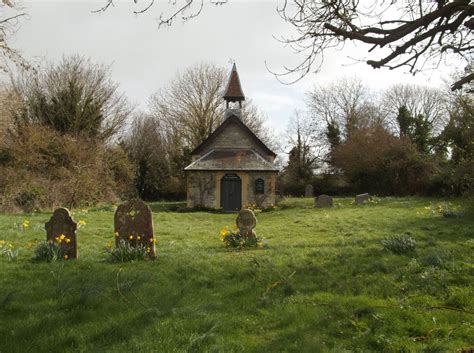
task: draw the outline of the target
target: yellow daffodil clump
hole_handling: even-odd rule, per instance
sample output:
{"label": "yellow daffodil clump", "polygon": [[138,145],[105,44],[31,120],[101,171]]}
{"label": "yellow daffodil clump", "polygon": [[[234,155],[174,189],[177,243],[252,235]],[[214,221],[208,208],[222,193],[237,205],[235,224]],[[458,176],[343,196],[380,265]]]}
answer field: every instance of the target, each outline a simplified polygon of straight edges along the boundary
{"label": "yellow daffodil clump", "polygon": [[224,241],[226,236],[230,234],[230,230],[226,225],[225,227],[221,229],[220,234],[221,241]]}
{"label": "yellow daffodil clump", "polygon": [[220,230],[220,238],[226,247],[237,248],[255,247],[260,248],[264,248],[264,242],[263,238],[255,236],[251,237],[242,236],[239,232],[239,230],[236,226],[235,229],[231,229],[227,226],[226,226]]}
{"label": "yellow daffodil clump", "polygon": [[22,223],[22,228],[23,230],[27,230],[30,226],[30,221],[27,219],[25,219]]}

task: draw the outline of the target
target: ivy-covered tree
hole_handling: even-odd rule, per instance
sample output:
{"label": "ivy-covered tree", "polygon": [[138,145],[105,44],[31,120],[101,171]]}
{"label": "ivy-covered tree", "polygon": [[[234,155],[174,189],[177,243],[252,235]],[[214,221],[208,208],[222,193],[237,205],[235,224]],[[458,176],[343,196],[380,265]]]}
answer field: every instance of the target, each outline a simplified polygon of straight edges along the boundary
{"label": "ivy-covered tree", "polygon": [[103,65],[94,64],[90,60],[75,55],[69,57],[65,57],[57,65],[51,64],[45,69],[38,72],[25,72],[17,79],[13,81],[13,88],[22,101],[19,109],[13,112],[15,123],[19,126],[26,124],[44,126],[51,128],[59,133],[85,137],[106,141],[121,132],[132,110],[124,95],[118,91],[118,84],[111,81],[109,68]]}
{"label": "ivy-covered tree", "polygon": [[328,141],[330,145],[331,150],[333,150],[338,146],[341,144],[341,132],[336,122],[329,122],[327,123],[326,134],[325,132]]}
{"label": "ivy-covered tree", "polygon": [[400,133],[400,138],[409,138],[416,146],[419,151],[425,153],[430,152],[434,145],[432,124],[421,113],[415,117],[413,117],[405,106],[400,106],[396,120],[398,124],[398,128]]}
{"label": "ivy-covered tree", "polygon": [[287,132],[287,147],[288,161],[280,178],[284,192],[293,195],[300,195],[304,193],[305,184],[311,183],[314,175],[314,171],[318,166],[318,162],[320,162],[320,147],[315,140],[311,121],[309,118],[302,116],[296,111],[294,116],[291,120]]}

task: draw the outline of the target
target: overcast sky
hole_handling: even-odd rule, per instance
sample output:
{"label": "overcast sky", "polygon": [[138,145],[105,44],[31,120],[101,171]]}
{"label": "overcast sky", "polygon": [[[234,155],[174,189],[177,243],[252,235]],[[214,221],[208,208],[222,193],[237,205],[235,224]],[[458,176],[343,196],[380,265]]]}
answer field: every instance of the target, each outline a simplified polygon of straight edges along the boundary
{"label": "overcast sky", "polygon": [[[391,71],[384,69],[374,70],[363,63],[353,64],[349,57],[363,57],[366,49],[348,44],[343,50],[327,53],[323,67],[319,73],[307,75],[304,79],[293,85],[283,85],[267,70],[265,63],[277,72],[285,65],[296,63],[299,57],[289,48],[275,40],[274,36],[290,35],[292,29],[277,15],[276,8],[282,1],[264,0],[243,1],[233,0],[223,6],[212,6],[207,2],[201,14],[196,18],[184,24],[177,22],[171,27],[158,29],[158,18],[162,10],[170,9],[167,0],[155,0],[155,5],[144,14],[134,16],[133,11],[138,9],[131,0],[116,1],[116,6],[108,9],[105,13],[96,14],[90,13],[104,4],[106,0],[86,1],[44,1],[37,0],[22,2],[29,15],[13,38],[12,45],[21,50],[26,59],[38,63],[49,61],[58,62],[63,55],[79,53],[97,62],[111,64],[113,80],[119,83],[121,88],[132,102],[145,109],[149,96],[166,85],[176,74],[197,62],[208,61],[229,69],[231,60],[235,60],[245,95],[251,98],[268,117],[268,124],[278,132],[284,131],[289,118],[295,109],[304,110],[305,92],[315,84],[322,84],[344,76],[358,76],[375,90],[380,90],[394,83],[402,82],[423,84],[433,86],[441,85],[449,69],[431,71],[414,77],[403,70]],[[144,6],[148,3],[141,0],[137,4]]]}

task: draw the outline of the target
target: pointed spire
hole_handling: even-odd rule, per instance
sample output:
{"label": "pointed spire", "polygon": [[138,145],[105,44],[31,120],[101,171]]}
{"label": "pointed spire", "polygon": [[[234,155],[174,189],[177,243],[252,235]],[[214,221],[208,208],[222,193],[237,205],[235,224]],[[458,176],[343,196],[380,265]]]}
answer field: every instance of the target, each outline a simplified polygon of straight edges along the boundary
{"label": "pointed spire", "polygon": [[239,106],[241,106],[241,102],[246,99],[242,90],[239,77],[235,63],[234,63],[229,79],[226,90],[223,97],[226,102],[228,107],[229,102],[239,102]]}

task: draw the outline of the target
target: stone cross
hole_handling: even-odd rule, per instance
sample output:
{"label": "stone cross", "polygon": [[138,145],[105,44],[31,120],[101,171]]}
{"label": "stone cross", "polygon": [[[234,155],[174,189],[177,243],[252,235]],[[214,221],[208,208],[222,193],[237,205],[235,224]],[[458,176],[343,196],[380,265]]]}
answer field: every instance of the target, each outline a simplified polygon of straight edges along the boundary
{"label": "stone cross", "polygon": [[319,195],[316,199],[316,205],[318,208],[322,208],[333,207],[333,198],[330,196],[326,195],[322,194],[324,195]]}
{"label": "stone cross", "polygon": [[371,199],[371,196],[367,193],[362,194],[356,195],[355,200],[356,205],[361,205],[365,203],[366,201]]}
{"label": "stone cross", "polygon": [[77,237],[76,239],[77,223],[72,218],[68,209],[64,208],[58,208],[53,213],[49,221],[45,225],[47,236],[47,241],[50,243],[55,243],[61,246],[64,251],[64,259],[77,259]]}
{"label": "stone cross", "polygon": [[312,198],[314,195],[314,189],[312,185],[311,184],[307,184],[309,185],[306,185],[305,190],[305,197],[308,198]]}
{"label": "stone cross", "polygon": [[117,247],[121,240],[128,242],[131,246],[136,246],[140,245],[145,247],[148,258],[155,258],[155,240],[153,230],[152,212],[148,205],[138,199],[133,199],[119,205],[115,213],[114,219],[115,237],[115,243]]}
{"label": "stone cross", "polygon": [[256,236],[254,231],[253,230],[257,224],[257,220],[253,211],[251,210],[246,209],[242,209],[238,214],[236,221],[236,224],[239,229],[240,233],[243,237],[254,237]]}

